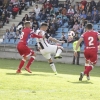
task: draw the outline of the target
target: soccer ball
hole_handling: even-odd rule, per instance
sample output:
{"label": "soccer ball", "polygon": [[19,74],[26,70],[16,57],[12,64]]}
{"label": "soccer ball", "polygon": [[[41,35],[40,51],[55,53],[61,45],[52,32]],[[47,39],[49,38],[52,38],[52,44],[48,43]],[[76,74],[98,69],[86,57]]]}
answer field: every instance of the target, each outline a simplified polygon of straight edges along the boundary
{"label": "soccer ball", "polygon": [[68,34],[68,36],[74,37],[75,36],[75,32],[73,31],[69,31]]}
{"label": "soccer ball", "polygon": [[74,31],[69,31],[68,34],[68,42],[72,41],[75,35]]}

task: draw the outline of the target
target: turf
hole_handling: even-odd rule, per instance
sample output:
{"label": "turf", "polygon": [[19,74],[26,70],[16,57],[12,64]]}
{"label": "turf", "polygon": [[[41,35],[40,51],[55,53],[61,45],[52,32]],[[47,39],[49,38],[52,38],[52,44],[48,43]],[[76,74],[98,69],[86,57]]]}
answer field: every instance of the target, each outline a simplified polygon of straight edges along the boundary
{"label": "turf", "polygon": [[27,73],[23,68],[22,73],[23,74],[17,74],[15,73],[18,65],[19,64],[19,60],[14,60],[0,59],[0,100],[100,100],[100,67],[95,67],[93,71],[91,73],[91,80],[89,81],[86,80],[86,78],[85,76],[82,82],[78,81],[79,75],[79,73],[83,70],[83,66],[79,66],[73,65],[56,63],[56,67],[59,74],[58,75],[54,75],[54,74],[49,66],[47,62],[34,62],[34,64],[32,64],[31,68],[33,72],[32,74]]}

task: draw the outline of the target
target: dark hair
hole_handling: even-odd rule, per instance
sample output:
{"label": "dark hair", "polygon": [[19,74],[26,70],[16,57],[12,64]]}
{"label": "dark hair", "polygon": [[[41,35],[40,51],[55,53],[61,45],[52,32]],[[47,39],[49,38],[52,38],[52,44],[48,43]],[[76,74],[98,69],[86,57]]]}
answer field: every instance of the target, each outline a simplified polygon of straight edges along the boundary
{"label": "dark hair", "polygon": [[43,23],[42,22],[41,27],[44,26],[48,26],[48,24],[47,23]]}
{"label": "dark hair", "polygon": [[88,23],[85,28],[89,29],[90,31],[93,27],[93,25],[91,23]]}

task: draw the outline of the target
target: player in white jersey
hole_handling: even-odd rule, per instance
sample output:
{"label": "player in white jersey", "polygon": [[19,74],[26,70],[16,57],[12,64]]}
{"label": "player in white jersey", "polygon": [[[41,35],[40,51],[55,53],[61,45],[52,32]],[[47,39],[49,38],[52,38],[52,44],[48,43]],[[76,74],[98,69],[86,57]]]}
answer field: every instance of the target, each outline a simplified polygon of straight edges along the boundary
{"label": "player in white jersey", "polygon": [[50,35],[46,33],[47,28],[48,30],[48,25],[46,23],[42,23],[41,27],[40,25],[40,30],[38,30],[37,29],[36,34],[41,35],[46,37],[43,39],[36,39],[37,41],[38,46],[41,53],[48,61],[51,67],[55,74],[57,74],[56,68],[52,60],[51,55],[52,54],[56,54],[54,58],[55,59],[60,58],[58,59],[63,58],[59,55],[62,53],[63,49],[63,47],[55,45],[52,45],[48,43],[48,40],[55,42],[62,43],[66,42],[64,41],[60,41],[56,39],[51,37]]}

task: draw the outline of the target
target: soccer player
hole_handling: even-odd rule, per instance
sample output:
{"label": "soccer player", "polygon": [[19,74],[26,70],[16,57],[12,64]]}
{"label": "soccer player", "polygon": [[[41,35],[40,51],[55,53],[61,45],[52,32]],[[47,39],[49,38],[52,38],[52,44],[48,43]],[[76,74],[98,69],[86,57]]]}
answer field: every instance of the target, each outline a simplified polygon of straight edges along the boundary
{"label": "soccer player", "polygon": [[93,30],[93,27],[91,23],[88,23],[86,26],[85,31],[86,29],[86,32],[82,34],[79,40],[78,41],[77,45],[76,46],[75,53],[74,53],[76,57],[77,55],[77,51],[79,46],[82,41],[84,41],[85,47],[84,51],[84,55],[86,60],[85,65],[85,70],[84,71],[80,73],[79,81],[82,81],[84,75],[88,76],[87,77],[87,80],[90,80],[90,75],[89,74],[90,72],[93,68],[97,61],[97,57],[98,47],[98,40],[97,42],[98,38],[100,41],[100,33],[97,32]]}
{"label": "soccer player", "polygon": [[30,49],[27,45],[28,39],[31,38],[44,38],[42,36],[34,34],[34,33],[30,28],[30,22],[28,21],[25,22],[25,27],[22,31],[20,38],[20,40],[17,46],[17,49],[20,55],[23,57],[16,72],[17,73],[21,73],[21,70],[24,65],[24,64],[29,56],[31,56],[31,57],[28,62],[28,63],[25,68],[25,70],[29,72],[30,73],[32,73],[30,69],[30,66],[35,59],[36,54],[35,54],[33,50]]}
{"label": "soccer player", "polygon": [[55,45],[50,45],[48,42],[48,40],[55,42],[62,43],[66,42],[64,41],[60,41],[56,39],[51,37],[50,35],[46,33],[47,28],[48,30],[48,25],[46,23],[42,23],[40,27],[40,30],[37,30],[36,33],[37,35],[41,35],[46,37],[42,39],[43,38],[39,39],[36,39],[37,41],[38,46],[41,53],[48,61],[51,67],[55,74],[56,76],[57,73],[55,65],[52,60],[51,55],[51,54],[55,54],[56,53],[55,57],[53,58],[55,59],[60,58],[58,59],[63,58],[59,55],[62,53],[63,49],[63,47]]}

